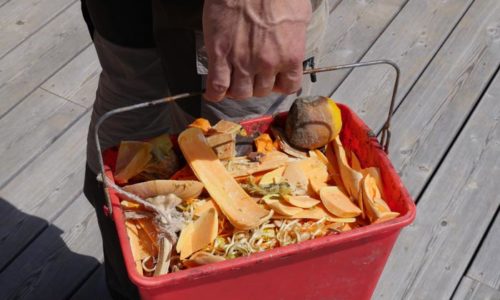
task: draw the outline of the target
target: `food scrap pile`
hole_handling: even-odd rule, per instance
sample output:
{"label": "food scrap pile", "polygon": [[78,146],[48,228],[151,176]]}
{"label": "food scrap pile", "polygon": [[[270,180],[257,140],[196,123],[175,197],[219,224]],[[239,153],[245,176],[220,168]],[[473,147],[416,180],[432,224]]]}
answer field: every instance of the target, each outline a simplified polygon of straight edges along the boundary
{"label": "food scrap pile", "polygon": [[[400,215],[391,210],[384,200],[381,178],[378,168],[362,166],[355,154],[344,148],[338,136],[341,127],[340,112],[333,114],[337,118],[334,123],[336,135],[330,137],[327,146],[315,149],[296,148],[290,144],[283,129],[272,127],[269,133],[257,133],[250,135],[238,124],[223,120],[212,126],[205,119],[198,119],[178,136],[178,143],[182,156],[175,151],[169,137],[165,135],[146,142],[122,142],[119,149],[115,179],[129,195],[121,193],[121,205],[125,213],[127,233],[138,272],[146,276],[156,276],[189,268],[239,257],[328,235],[341,233],[358,227],[390,220]],[[180,168],[184,159],[186,164]]]}

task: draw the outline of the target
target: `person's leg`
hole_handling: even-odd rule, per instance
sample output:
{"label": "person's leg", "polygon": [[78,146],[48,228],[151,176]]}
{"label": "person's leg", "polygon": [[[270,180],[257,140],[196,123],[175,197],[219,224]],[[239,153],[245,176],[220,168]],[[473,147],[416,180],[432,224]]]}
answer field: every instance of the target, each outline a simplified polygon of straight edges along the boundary
{"label": "person's leg", "polygon": [[85,176],[84,189],[84,193],[90,203],[94,206],[101,235],[103,244],[106,279],[111,296],[115,299],[139,299],[139,295],[136,286],[132,283],[128,277],[123,258],[114,222],[111,218],[105,215],[103,208],[105,204],[105,199],[102,184],[96,180],[97,175],[87,166]]}

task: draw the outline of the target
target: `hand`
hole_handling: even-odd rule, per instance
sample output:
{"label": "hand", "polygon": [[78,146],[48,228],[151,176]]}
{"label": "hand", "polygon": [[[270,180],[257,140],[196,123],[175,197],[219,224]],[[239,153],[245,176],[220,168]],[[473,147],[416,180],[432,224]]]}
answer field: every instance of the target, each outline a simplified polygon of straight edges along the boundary
{"label": "hand", "polygon": [[208,57],[208,73],[206,87],[205,98],[212,101],[219,101],[226,97],[237,99],[244,99],[252,96],[261,97],[267,95],[273,91],[284,94],[290,94],[300,89],[302,78],[302,64],[305,54],[305,33],[311,17],[311,5],[310,0],[204,0],[203,23],[204,36]]}

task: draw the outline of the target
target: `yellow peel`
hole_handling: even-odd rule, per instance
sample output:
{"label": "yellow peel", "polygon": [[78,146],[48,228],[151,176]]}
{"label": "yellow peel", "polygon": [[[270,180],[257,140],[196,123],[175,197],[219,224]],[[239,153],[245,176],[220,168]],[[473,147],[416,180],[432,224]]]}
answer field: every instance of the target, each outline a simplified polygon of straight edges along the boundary
{"label": "yellow peel", "polygon": [[274,184],[280,183],[282,178],[283,173],[285,169],[285,167],[281,167],[274,170],[270,171],[263,175],[259,182],[259,185],[263,185]]}
{"label": "yellow peel", "polygon": [[360,194],[361,185],[361,180],[363,179],[363,175],[350,167],[347,161],[345,150],[338,136],[332,143],[339,166],[341,178],[348,193],[350,195],[356,199],[359,199],[358,195]]}
{"label": "yellow peel", "polygon": [[218,231],[218,219],[217,212],[214,208],[210,208],[196,220],[188,224],[181,232],[176,248],[177,252],[180,253],[180,258],[184,259],[188,257],[193,253],[206,247],[216,239]]}
{"label": "yellow peel", "polygon": [[180,198],[184,200],[192,198],[196,198],[200,195],[203,190],[203,185],[201,182],[192,180],[153,180],[144,182],[125,186],[123,189],[128,192],[132,193],[144,199],[161,195],[165,195],[174,194]]}
{"label": "yellow peel", "polygon": [[302,208],[310,208],[315,206],[320,203],[320,201],[316,199],[312,198],[308,196],[288,196],[284,197],[285,201],[294,206]]}
{"label": "yellow peel", "polygon": [[201,130],[196,128],[190,128],[182,132],[178,138],[179,145],[186,160],[197,177],[204,185],[210,195],[233,226],[239,229],[244,230],[255,228],[261,224],[263,218],[269,215],[269,211],[258,206],[229,173],[212,150],[207,144],[206,140]]}
{"label": "yellow peel", "polygon": [[341,192],[339,188],[335,186],[329,186],[321,189],[320,192],[320,196],[323,204],[329,212],[336,216],[344,218],[348,218],[355,217],[360,215],[362,211],[355,205],[351,201],[345,194]]}
{"label": "yellow peel", "polygon": [[269,197],[264,197],[263,199],[266,204],[273,210],[281,215],[288,216],[292,216],[302,211],[304,209],[297,207],[292,206],[282,203],[280,200],[276,199],[272,199]]}

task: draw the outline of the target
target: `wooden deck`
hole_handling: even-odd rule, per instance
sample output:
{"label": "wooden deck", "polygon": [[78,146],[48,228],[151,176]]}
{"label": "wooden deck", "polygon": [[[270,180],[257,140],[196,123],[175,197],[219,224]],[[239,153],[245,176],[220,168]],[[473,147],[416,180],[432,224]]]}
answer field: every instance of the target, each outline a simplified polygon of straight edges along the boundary
{"label": "wooden deck", "polygon": [[[374,294],[375,299],[500,299],[500,72],[500,1],[496,0],[329,0],[332,5],[326,53],[317,64],[322,66],[378,59],[391,59],[399,64],[402,74],[393,123],[393,134],[390,157],[417,203],[417,221],[402,232]],[[100,68],[80,12],[80,3],[76,0],[0,0],[0,299],[109,299],[104,282],[100,236],[93,210],[82,194],[85,154],[86,133]],[[349,104],[376,131],[380,130],[387,110],[393,72],[385,66],[368,69],[338,72],[320,76],[315,88],[318,94],[333,94],[334,99]]]}

